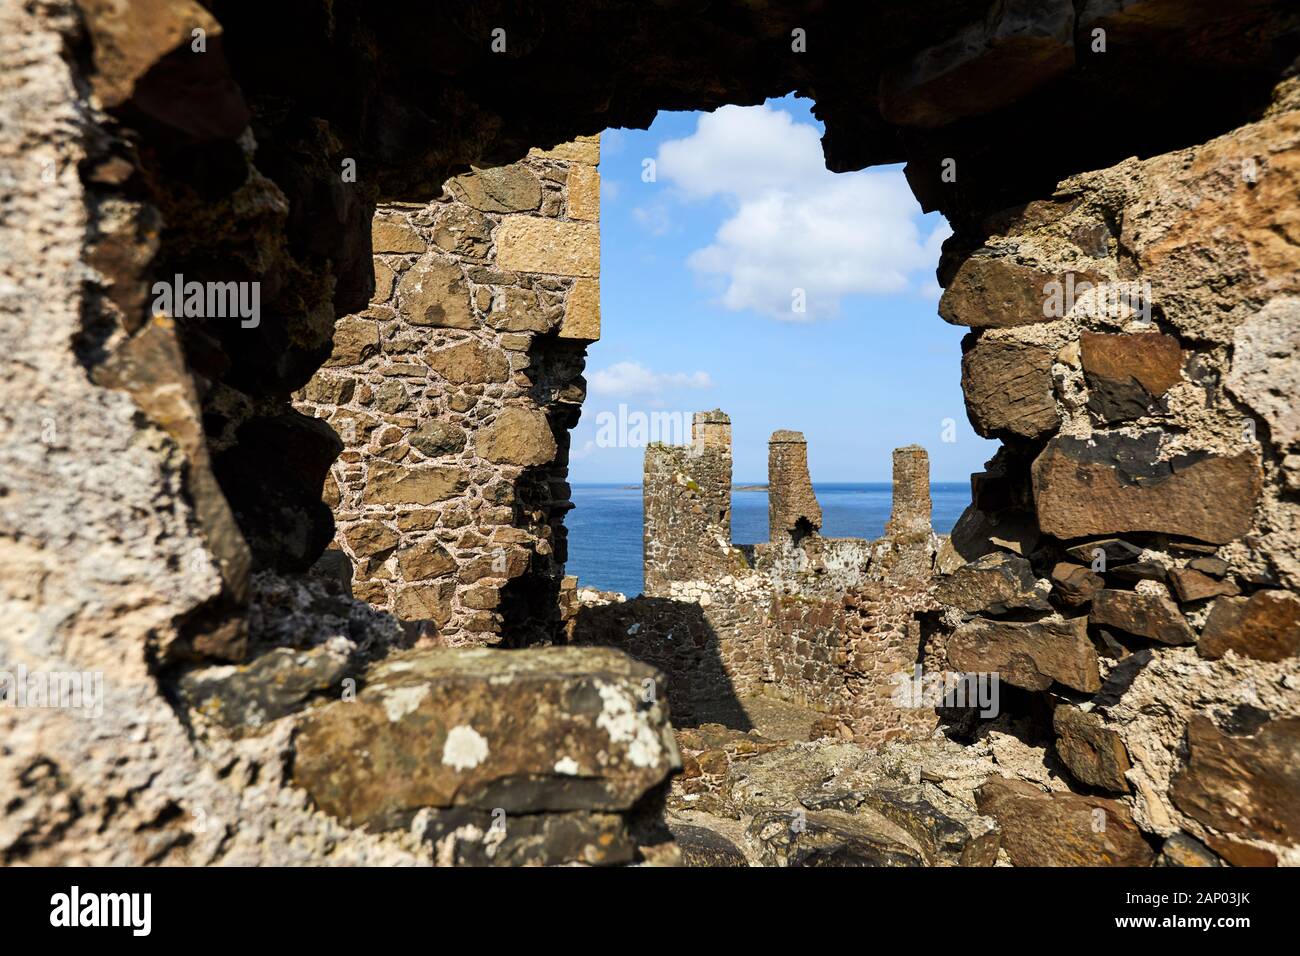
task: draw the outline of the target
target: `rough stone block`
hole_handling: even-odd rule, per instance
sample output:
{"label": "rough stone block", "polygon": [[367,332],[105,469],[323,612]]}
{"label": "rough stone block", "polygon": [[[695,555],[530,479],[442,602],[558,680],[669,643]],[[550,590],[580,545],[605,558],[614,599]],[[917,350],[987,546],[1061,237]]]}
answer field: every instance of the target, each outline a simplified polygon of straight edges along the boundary
{"label": "rough stone block", "polygon": [[594,223],[561,221],[538,217],[520,215],[507,217],[498,228],[496,236],[498,267],[513,271],[594,278],[599,275],[600,253],[599,227]]}

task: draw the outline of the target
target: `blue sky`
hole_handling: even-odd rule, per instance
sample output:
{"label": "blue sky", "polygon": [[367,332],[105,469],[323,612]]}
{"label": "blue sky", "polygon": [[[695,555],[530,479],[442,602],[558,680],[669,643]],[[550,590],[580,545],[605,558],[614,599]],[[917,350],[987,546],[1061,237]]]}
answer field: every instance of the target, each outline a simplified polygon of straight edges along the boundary
{"label": "blue sky", "polygon": [[964,331],[939,319],[934,271],[947,226],[938,214],[922,215],[897,166],[837,175],[825,171],[811,101],[787,97],[756,108],[727,107],[714,113],[661,113],[649,130],[609,130],[602,137],[601,255],[602,339],[589,348],[587,402],[572,439],[571,482],[640,482],[643,453],[634,430],[616,435],[611,423],[624,405],[623,421],[636,425],[636,413],[682,413],[719,407],[732,416],[736,481],[765,480],[767,438],[778,427],[805,432],[814,482],[888,481],[892,448],[915,442],[928,448],[935,481],[964,481],[990,457],[997,444],[977,437],[968,425],[960,389],[960,340]]}

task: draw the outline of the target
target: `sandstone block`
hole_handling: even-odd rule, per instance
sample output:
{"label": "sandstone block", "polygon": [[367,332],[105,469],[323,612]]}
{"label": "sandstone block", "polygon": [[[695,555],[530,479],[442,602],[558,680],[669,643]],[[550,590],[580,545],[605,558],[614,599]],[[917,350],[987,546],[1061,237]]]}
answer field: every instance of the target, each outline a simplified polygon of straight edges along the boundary
{"label": "sandstone block", "polygon": [[657,671],[609,648],[555,648],[509,651],[437,648],[394,655],[371,669],[356,700],[321,707],[308,717],[297,739],[293,776],[320,808],[356,825],[380,829],[404,825],[419,808],[463,806],[516,814],[581,810],[626,811],[681,766],[667,715],[658,704],[643,704],[643,683],[662,680]]}
{"label": "sandstone block", "polygon": [[475,340],[470,340],[448,347],[424,353],[425,360],[430,368],[451,384],[456,385],[497,383],[506,381],[509,373],[509,363],[503,351],[483,344]]}
{"label": "sandstone block", "polygon": [[1023,781],[995,778],[985,783],[975,794],[980,812],[993,816],[1002,830],[1002,844],[1015,866],[1150,866],[1154,856],[1126,807],[1116,800],[1060,792],[1048,794]]}
{"label": "sandstone block", "polygon": [[440,627],[444,625],[452,618],[455,589],[454,581],[447,579],[431,584],[424,584],[407,587],[399,591],[394,602],[394,611],[401,620],[410,622],[419,621],[430,621]]}
{"label": "sandstone block", "polygon": [[435,578],[448,573],[456,568],[456,561],[444,547],[432,538],[406,546],[398,556],[397,562],[402,578],[407,581],[417,581]]}
{"label": "sandstone block", "polygon": [[1080,607],[1091,601],[1096,593],[1104,587],[1104,581],[1102,577],[1083,566],[1067,562],[1059,562],[1053,568],[1051,575],[1053,590],[1068,607]]}
{"label": "sandstone block", "polygon": [[1124,632],[1172,645],[1189,644],[1195,642],[1195,635],[1176,604],[1166,594],[1106,589],[1095,594],[1089,620],[1094,624],[1116,628]]}
{"label": "sandstone block", "polygon": [[1212,597],[1237,595],[1240,589],[1233,582],[1220,580],[1189,567],[1173,569],[1168,574],[1169,581],[1179,600],[1185,602],[1195,602],[1205,600]]}
{"label": "sandstone block", "polygon": [[1053,282],[1063,287],[1072,275],[1072,282],[1096,282],[1098,277],[1088,272],[1065,272],[1023,263],[1008,256],[975,255],[963,261],[940,299],[938,310],[941,317],[952,324],[974,328],[1006,328],[1049,321],[1048,304]]}
{"label": "sandstone block", "polygon": [[350,316],[339,320],[335,325],[333,339],[333,350],[325,365],[331,367],[356,365],[378,353],[380,347],[379,326],[375,321],[357,316]]}
{"label": "sandstone block", "polygon": [[1262,480],[1256,456],[1247,450],[1231,457],[1202,452],[1159,461],[1160,433],[1148,432],[1137,438],[1116,434],[1097,435],[1090,441],[1061,436],[1051,439],[1032,467],[1033,489],[1042,531],[1060,538],[1144,531],[1168,533],[1217,544],[1226,543],[1246,533],[1252,525]]}
{"label": "sandstone block", "polygon": [[482,457],[497,463],[527,466],[544,464],[553,460],[557,452],[554,435],[546,415],[540,409],[510,406],[501,410],[493,422],[479,433],[477,440],[477,451]]}
{"label": "sandstone block", "polygon": [[1101,688],[1096,652],[1087,635],[1087,618],[1078,617],[1065,620],[1046,620],[1034,622],[994,621],[976,618],[959,627],[949,639],[948,660],[955,670],[968,673],[998,673],[1001,680],[1028,690],[1046,690],[1056,681],[1080,691],[1093,692]]}
{"label": "sandstone block", "polygon": [[1250,735],[1224,734],[1207,716],[1193,715],[1186,729],[1187,763],[1174,780],[1169,793],[1176,807],[1204,824],[1226,833],[1294,846],[1300,843],[1300,804],[1295,795],[1300,792],[1300,717],[1267,720]]}
{"label": "sandstone block", "polygon": [[1300,653],[1300,597],[1291,592],[1271,590],[1257,592],[1248,598],[1223,596],[1212,607],[1198,643],[1198,652],[1204,657],[1217,660],[1229,651],[1257,660],[1280,661]]}
{"label": "sandstone block", "polygon": [[456,178],[449,183],[452,193],[463,202],[479,210],[500,213],[526,212],[538,209],[541,198],[541,186],[534,174],[525,166],[518,164],[496,167],[475,167],[471,173]]}
{"label": "sandstone block", "polygon": [[397,285],[400,309],[407,322],[414,325],[466,329],[470,329],[476,326],[469,299],[469,287],[458,264],[452,261],[433,257],[425,257],[403,273]]}
{"label": "sandstone block", "polygon": [[567,211],[569,218],[587,221],[598,221],[600,212],[600,179],[598,170],[595,166],[575,165],[570,170],[567,182],[567,196],[568,200]]}
{"label": "sandstone block", "polygon": [[959,608],[969,613],[1005,614],[1013,610],[1050,610],[1044,596],[1035,587],[1035,579],[1028,560],[1005,552],[995,552],[972,561],[940,580],[935,593],[936,600]]}
{"label": "sandstone block", "polygon": [[595,279],[576,279],[568,294],[563,321],[559,331],[559,337],[593,342],[599,339],[601,318],[599,282]]}
{"label": "sandstone block", "polygon": [[431,504],[448,499],[463,492],[468,485],[468,478],[461,468],[449,466],[424,466],[410,467],[377,460],[371,466],[363,497],[364,503],[372,505]]}
{"label": "sandstone block", "polygon": [[425,423],[409,435],[409,443],[427,457],[436,457],[457,453],[463,450],[468,439],[464,428],[446,422],[430,421]]}
{"label": "sandstone block", "polygon": [[1088,408],[1107,422],[1136,418],[1148,413],[1156,401],[1181,379],[1182,347],[1174,336],[1157,333],[1127,334],[1101,334],[1086,332],[1081,335],[1081,361],[1089,391]]}
{"label": "sandstone block", "polygon": [[354,554],[360,558],[377,558],[381,559],[391,553],[398,545],[400,538],[395,531],[378,521],[363,521],[348,526],[343,530],[343,535]]}
{"label": "sandstone block", "polygon": [[428,245],[416,229],[405,220],[393,218],[376,218],[372,225],[372,248],[375,253],[423,253]]}
{"label": "sandstone block", "polygon": [[561,221],[531,216],[509,216],[498,227],[496,238],[498,267],[505,270],[596,278],[599,274],[599,228],[593,223]]}
{"label": "sandstone block", "polygon": [[1125,776],[1131,765],[1126,749],[1118,733],[1105,727],[1099,715],[1067,705],[1059,705],[1053,713],[1053,724],[1057,736],[1056,745],[1057,754],[1077,779],[1089,785],[1116,792],[1126,793],[1131,789]]}
{"label": "sandstone block", "polygon": [[1051,375],[1053,353],[1041,346],[1004,340],[993,340],[981,338],[966,350],[962,359],[962,381],[968,415],[977,433],[986,437],[1005,432],[1031,438],[1053,431],[1059,425]]}

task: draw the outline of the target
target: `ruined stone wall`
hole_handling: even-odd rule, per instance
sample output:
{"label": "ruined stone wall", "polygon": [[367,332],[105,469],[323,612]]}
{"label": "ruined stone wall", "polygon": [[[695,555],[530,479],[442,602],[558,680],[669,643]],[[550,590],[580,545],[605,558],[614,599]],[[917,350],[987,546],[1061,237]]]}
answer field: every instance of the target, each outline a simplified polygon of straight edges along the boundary
{"label": "ruined stone wall", "polygon": [[1300,84],[1290,79],[1263,118],[1199,146],[1072,177],[1043,199],[989,217],[978,250],[952,271],[939,310],[946,320],[972,328],[964,343],[963,384],[971,421],[981,434],[1003,438],[1006,445],[974,481],[975,503],[953,530],[939,590],[951,626],[947,657],[959,669],[999,671],[1004,682],[1048,697],[1056,752],[1077,780],[1121,797],[1142,829],[1160,835],[1191,834],[1229,861],[1293,858],[1300,831],[1294,768],[1300,745],[1300,598],[1300,511],[1295,378],[1300,349],[1300,247],[1293,200],[1300,186]]}
{"label": "ruined stone wall", "polygon": [[573,616],[569,632],[576,643],[612,644],[665,672],[674,719],[680,723],[727,722],[746,727],[742,699],[759,696],[775,698],[824,714],[861,742],[876,743],[933,729],[935,711],[899,709],[894,693],[899,675],[911,675],[922,645],[918,614],[927,609],[935,540],[929,528],[928,458],[915,446],[895,452],[896,499],[890,527],[902,530],[876,541],[822,538],[816,531],[822,520],[808,471],[806,442],[801,434],[783,429],[773,434],[769,449],[769,523],[774,539],[745,549],[730,545],[731,450],[729,421],[720,411],[696,414],[693,445],[682,447],[652,445],[647,449],[645,487],[646,595],[627,602],[615,596],[589,594]]}
{"label": "ruined stone wall", "polygon": [[599,337],[599,138],[586,137],[550,150],[534,150],[519,164],[478,169],[449,181],[441,197],[429,204],[390,204],[379,207],[372,228],[376,290],[370,307],[337,323],[332,356],[296,397],[299,409],[330,422],[345,446],[325,483],[325,495],[338,524],[335,545],[350,564],[352,593],[447,644],[500,643],[506,630],[514,644],[548,640],[565,554],[563,516],[568,507],[567,463],[568,429],[576,422],[586,385],[581,377],[586,344]]}

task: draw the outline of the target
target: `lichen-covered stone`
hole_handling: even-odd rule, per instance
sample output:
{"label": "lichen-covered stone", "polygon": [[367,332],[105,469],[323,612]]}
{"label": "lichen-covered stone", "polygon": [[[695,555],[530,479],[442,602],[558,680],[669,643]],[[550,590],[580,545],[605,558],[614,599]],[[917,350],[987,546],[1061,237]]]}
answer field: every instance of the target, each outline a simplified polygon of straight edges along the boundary
{"label": "lichen-covered stone", "polygon": [[511,651],[438,648],[392,656],[369,671],[357,700],[329,705],[310,714],[296,741],[293,777],[322,809],[356,824],[377,828],[403,826],[419,808],[464,806],[515,814],[579,810],[626,811],[681,766],[677,748],[662,705],[646,702],[646,688],[660,679],[656,671],[613,650],[560,648]]}

